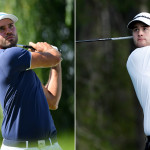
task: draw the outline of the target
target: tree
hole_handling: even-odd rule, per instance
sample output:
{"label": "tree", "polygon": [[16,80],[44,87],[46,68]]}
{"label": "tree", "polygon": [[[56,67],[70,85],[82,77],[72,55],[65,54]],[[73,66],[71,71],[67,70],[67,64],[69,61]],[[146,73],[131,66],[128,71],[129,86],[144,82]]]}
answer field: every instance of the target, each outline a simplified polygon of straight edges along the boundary
{"label": "tree", "polygon": [[[76,46],[76,59],[77,64],[76,79],[77,97],[76,95],[77,103],[76,115],[77,121],[77,150],[84,149],[100,150],[131,149],[142,150],[144,146],[144,138],[142,117],[142,110],[137,100],[128,74],[126,68],[126,62],[133,44],[130,40],[126,40],[122,41],[86,43],[78,44]],[[116,0],[108,1],[88,0],[87,1],[81,0],[76,2],[77,4],[76,10],[77,22],[76,28],[77,34],[77,40],[98,38],[115,37],[126,36],[130,34],[127,29],[126,26],[130,19],[137,14],[141,6],[134,3],[136,2],[127,0],[123,2]],[[140,144],[136,144],[141,140]]]}

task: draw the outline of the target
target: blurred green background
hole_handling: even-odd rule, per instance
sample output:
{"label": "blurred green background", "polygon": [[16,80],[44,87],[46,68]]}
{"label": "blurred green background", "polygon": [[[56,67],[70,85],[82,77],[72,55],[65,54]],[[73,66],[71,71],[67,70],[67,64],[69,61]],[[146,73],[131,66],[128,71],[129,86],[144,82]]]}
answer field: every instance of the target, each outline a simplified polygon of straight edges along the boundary
{"label": "blurred green background", "polygon": [[[54,111],[51,111],[58,133],[58,141],[64,150],[74,150],[74,145],[75,147],[74,140],[74,1],[72,0],[11,0],[13,1],[7,0],[0,0],[0,11],[2,12],[11,13],[17,16],[19,20],[16,24],[19,39],[18,44],[28,44],[30,41],[35,42],[47,42],[58,47],[58,48],[62,50],[62,55],[63,59],[62,64],[62,76],[63,88],[62,95],[59,106],[58,110]],[[46,84],[49,74],[50,68],[45,69],[36,69],[34,70],[40,79],[42,83]],[[0,120],[2,124],[2,111],[1,109]],[[2,136],[0,139],[2,140]]]}
{"label": "blurred green background", "polygon": [[[126,61],[131,51],[135,49],[132,40],[121,40],[119,41],[96,42],[88,43],[80,43],[76,44],[76,121],[76,144],[77,150],[119,150],[144,150],[145,142],[145,137],[143,129],[143,113],[136,96],[129,76],[126,67]],[[76,0],[76,40],[92,39],[127,36],[131,35],[131,33],[127,28],[128,22],[137,14],[144,11],[150,12],[150,1],[146,0]]]}

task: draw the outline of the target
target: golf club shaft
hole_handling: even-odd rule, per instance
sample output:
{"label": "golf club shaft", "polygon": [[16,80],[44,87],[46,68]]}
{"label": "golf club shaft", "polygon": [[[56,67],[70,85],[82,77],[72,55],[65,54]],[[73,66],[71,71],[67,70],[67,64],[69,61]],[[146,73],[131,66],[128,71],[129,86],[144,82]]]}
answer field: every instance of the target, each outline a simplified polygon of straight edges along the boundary
{"label": "golf club shaft", "polygon": [[127,37],[123,37],[109,38],[98,39],[84,40],[79,40],[75,42],[77,43],[90,42],[103,41],[117,40],[133,39],[132,38],[134,37],[132,36],[125,36]]}

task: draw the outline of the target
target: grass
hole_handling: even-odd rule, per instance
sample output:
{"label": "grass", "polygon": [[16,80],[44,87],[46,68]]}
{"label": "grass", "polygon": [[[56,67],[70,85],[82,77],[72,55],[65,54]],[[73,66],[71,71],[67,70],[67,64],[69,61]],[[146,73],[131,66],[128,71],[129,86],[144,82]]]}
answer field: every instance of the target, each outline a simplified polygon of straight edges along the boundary
{"label": "grass", "polygon": [[66,132],[58,133],[57,137],[58,135],[58,142],[60,146],[61,146],[63,150],[75,150],[75,148],[74,135],[73,131],[64,131]]}

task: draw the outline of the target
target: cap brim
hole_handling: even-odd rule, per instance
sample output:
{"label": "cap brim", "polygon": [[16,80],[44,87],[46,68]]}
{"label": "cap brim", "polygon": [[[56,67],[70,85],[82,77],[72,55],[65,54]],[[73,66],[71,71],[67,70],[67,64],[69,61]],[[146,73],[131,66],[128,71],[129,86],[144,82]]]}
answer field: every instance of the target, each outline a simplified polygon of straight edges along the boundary
{"label": "cap brim", "polygon": [[15,16],[11,14],[6,14],[2,16],[0,16],[0,20],[5,19],[11,19],[14,23],[18,21],[18,18]]}
{"label": "cap brim", "polygon": [[150,20],[146,19],[148,18],[138,17],[140,18],[137,18],[129,22],[127,26],[129,29],[133,29],[134,28],[134,24],[137,22],[141,22],[149,26],[150,26]]}

